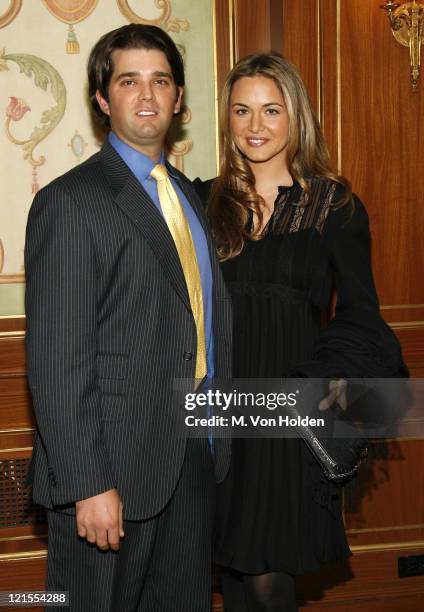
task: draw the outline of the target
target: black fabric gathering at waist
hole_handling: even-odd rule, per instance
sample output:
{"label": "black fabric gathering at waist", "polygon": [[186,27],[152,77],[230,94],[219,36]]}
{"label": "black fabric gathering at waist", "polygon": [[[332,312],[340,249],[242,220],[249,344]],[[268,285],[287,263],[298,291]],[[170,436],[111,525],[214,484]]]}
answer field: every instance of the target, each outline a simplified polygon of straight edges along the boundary
{"label": "black fabric gathering at waist", "polygon": [[230,281],[226,283],[231,294],[238,295],[244,294],[245,295],[261,297],[275,297],[290,301],[294,303],[308,303],[312,306],[314,306],[306,292],[296,289],[290,286],[279,283],[243,281]]}

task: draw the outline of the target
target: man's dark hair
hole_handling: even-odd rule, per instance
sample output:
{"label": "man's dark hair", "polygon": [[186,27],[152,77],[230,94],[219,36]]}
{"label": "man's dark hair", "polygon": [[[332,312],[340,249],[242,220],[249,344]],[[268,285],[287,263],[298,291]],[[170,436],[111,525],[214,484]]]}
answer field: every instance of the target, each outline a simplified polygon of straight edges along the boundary
{"label": "man's dark hair", "polygon": [[111,76],[113,71],[112,52],[118,49],[144,49],[149,50],[156,49],[164,53],[169,63],[176,86],[184,86],[185,82],[184,75],[184,67],[181,55],[171,37],[159,27],[141,24],[130,24],[114,30],[102,36],[92,49],[88,61],[88,74],[90,102],[96,118],[102,125],[110,127],[109,117],[101,109],[96,98],[96,93],[98,89],[104,99],[109,100],[108,92]]}

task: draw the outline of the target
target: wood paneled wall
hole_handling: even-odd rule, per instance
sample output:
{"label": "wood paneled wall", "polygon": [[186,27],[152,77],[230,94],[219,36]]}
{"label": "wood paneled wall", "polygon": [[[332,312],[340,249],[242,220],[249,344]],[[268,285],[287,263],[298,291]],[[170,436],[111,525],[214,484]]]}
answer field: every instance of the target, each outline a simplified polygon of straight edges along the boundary
{"label": "wood paneled wall", "polygon": [[43,509],[32,504],[30,490],[25,486],[26,468],[31,454],[35,425],[26,378],[24,340],[25,318],[18,317],[8,319],[0,318],[0,590],[43,590],[44,584],[47,539],[47,531]]}

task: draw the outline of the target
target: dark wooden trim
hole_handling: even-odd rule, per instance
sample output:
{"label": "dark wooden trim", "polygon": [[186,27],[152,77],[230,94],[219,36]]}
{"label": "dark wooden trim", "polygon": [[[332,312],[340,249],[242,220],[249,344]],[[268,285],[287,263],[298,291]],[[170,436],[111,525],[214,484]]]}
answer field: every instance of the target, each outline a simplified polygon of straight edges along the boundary
{"label": "dark wooden trim", "polygon": [[25,317],[0,317],[0,334],[11,332],[20,332],[25,331],[26,321]]}

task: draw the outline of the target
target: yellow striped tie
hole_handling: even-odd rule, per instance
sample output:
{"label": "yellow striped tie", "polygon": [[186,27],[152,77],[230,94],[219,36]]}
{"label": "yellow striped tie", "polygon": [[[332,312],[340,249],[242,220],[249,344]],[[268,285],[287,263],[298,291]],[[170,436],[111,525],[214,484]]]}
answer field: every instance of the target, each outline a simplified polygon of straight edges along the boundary
{"label": "yellow striped tie", "polygon": [[197,348],[195,374],[195,379],[203,379],[207,372],[203,298],[201,281],[197,258],[190,228],[180,202],[168,175],[166,167],[161,164],[157,164],[150,173],[157,182],[158,195],[163,215],[166,221],[178,252],[186,283],[197,332]]}

